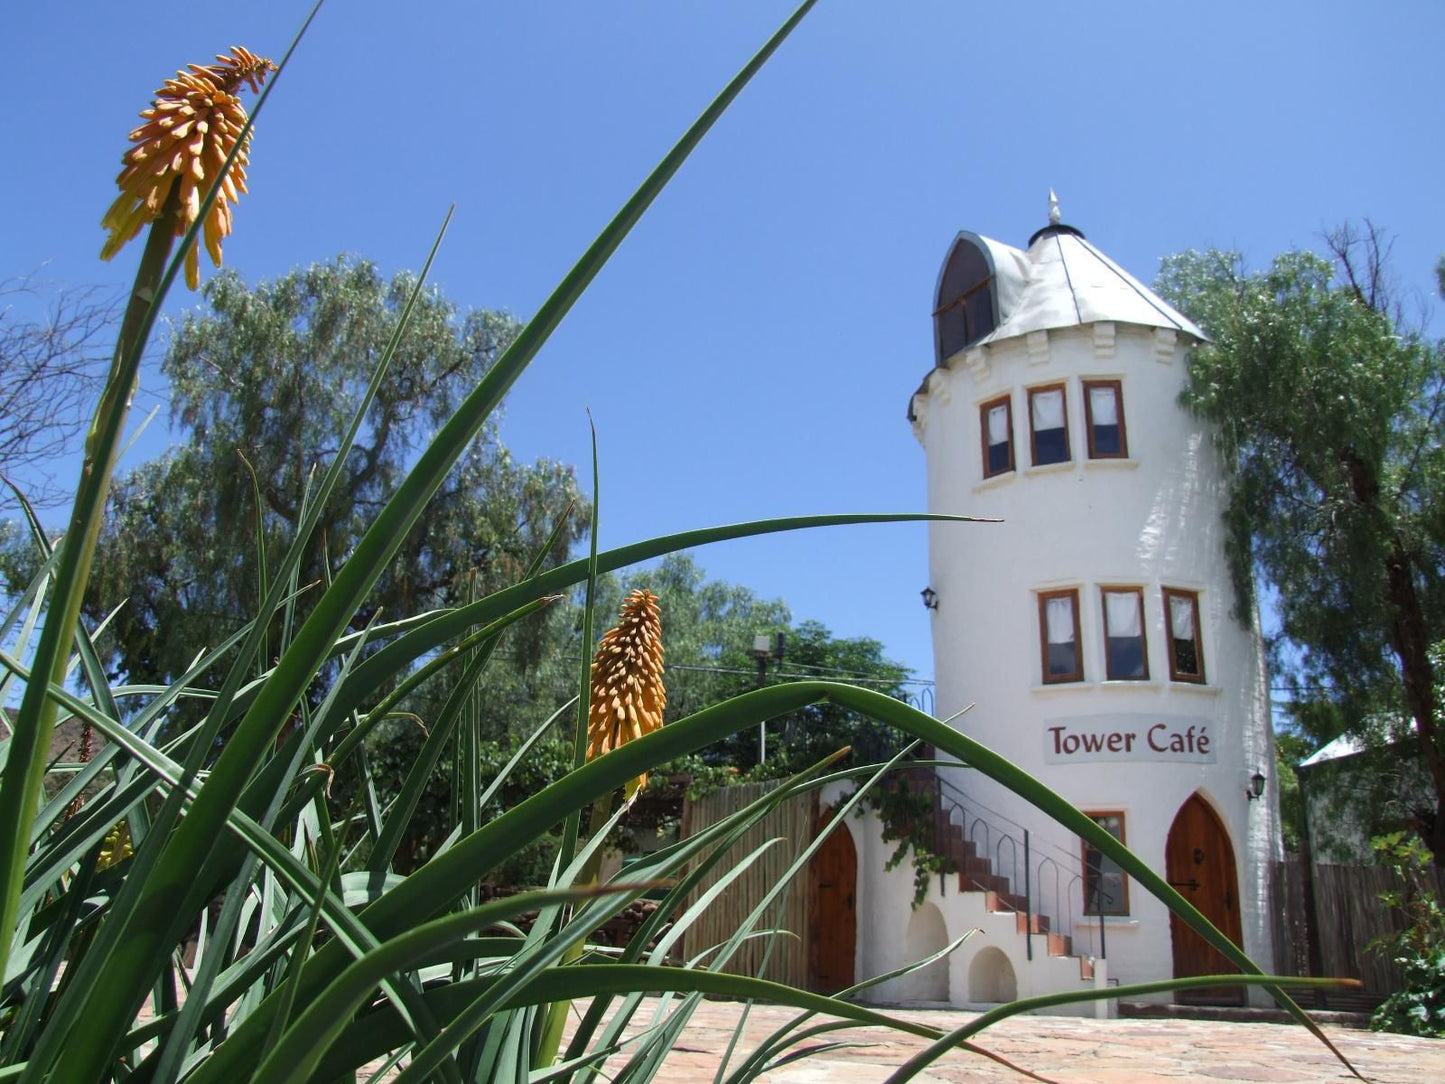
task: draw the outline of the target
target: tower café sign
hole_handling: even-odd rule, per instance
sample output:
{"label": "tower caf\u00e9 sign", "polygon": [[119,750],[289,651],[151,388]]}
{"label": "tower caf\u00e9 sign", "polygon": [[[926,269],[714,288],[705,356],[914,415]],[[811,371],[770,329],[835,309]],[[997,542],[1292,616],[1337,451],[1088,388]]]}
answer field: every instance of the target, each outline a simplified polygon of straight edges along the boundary
{"label": "tower caf\u00e9 sign", "polygon": [[1166,762],[1215,763],[1217,758],[1211,720],[1199,717],[1165,717],[1143,714],[1102,714],[1044,720],[1043,739],[1044,762],[1051,765],[1089,762]]}

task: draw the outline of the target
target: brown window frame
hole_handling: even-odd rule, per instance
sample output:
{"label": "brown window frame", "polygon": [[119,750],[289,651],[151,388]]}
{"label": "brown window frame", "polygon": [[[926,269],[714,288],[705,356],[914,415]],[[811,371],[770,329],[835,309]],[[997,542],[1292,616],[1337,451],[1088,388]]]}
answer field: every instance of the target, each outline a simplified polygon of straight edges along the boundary
{"label": "brown window frame", "polygon": [[[980,425],[983,478],[987,479],[1011,472],[1016,470],[1015,440],[1012,416],[1012,400],[1011,393],[980,403]],[[998,470],[990,470],[988,418],[991,409],[1002,404],[1007,410],[1008,438],[1008,465]]]}
{"label": "brown window frame", "polygon": [[[1148,681],[1150,675],[1147,628],[1145,620],[1144,591],[1142,587],[1126,585],[1100,585],[1100,601],[1104,634],[1104,650],[1106,679],[1116,681]],[[1141,649],[1144,672],[1141,677],[1124,677],[1115,675],[1113,671],[1113,660],[1109,648],[1110,635],[1108,608],[1106,595],[1111,593],[1118,594],[1132,593],[1136,596],[1138,606]]]}
{"label": "brown window frame", "polygon": [[[1119,869],[1122,909],[1116,910],[1101,911],[1091,906],[1089,863],[1091,846],[1087,841],[1081,840],[1081,860],[1083,903],[1083,913],[1088,916],[1097,916],[1101,914],[1106,917],[1127,916],[1131,913],[1129,905],[1129,875],[1123,870]],[[1126,832],[1126,813],[1122,810],[1096,810],[1083,813],[1097,824],[1100,818],[1117,817],[1119,828],[1118,841],[1127,847]],[[1103,876],[1101,871],[1094,876]]]}
{"label": "brown window frame", "polygon": [[[1171,681],[1198,684],[1204,684],[1206,680],[1205,654],[1203,649],[1202,622],[1199,592],[1186,589],[1163,587],[1162,592],[1164,611],[1164,622],[1170,677]],[[1171,599],[1176,597],[1189,600],[1193,608],[1194,641],[1198,673],[1194,674],[1181,673],[1176,667]]]}
{"label": "brown window frame", "polygon": [[[1087,380],[1082,382],[1088,451],[1088,458],[1093,459],[1128,459],[1128,445],[1122,389],[1122,381],[1117,379]],[[1101,452],[1096,451],[1094,425],[1092,413],[1091,390],[1099,387],[1109,387],[1114,390],[1119,434],[1119,452]]]}
{"label": "brown window frame", "polygon": [[[1049,466],[1072,462],[1072,449],[1070,437],[1067,385],[1061,382],[1027,389],[1027,405],[1030,436],[1031,466]],[[1038,463],[1037,432],[1034,422],[1033,400],[1037,394],[1059,390],[1061,394],[1065,458],[1046,464]]]}
{"label": "brown window frame", "polygon": [[[1082,682],[1084,678],[1084,666],[1081,628],[1079,588],[1068,588],[1056,590],[1038,592],[1039,633],[1040,641],[1041,681],[1045,684],[1056,684]],[[1070,597],[1073,607],[1074,642],[1076,654],[1076,669],[1067,674],[1051,676],[1049,665],[1047,614],[1047,600],[1055,598]]]}

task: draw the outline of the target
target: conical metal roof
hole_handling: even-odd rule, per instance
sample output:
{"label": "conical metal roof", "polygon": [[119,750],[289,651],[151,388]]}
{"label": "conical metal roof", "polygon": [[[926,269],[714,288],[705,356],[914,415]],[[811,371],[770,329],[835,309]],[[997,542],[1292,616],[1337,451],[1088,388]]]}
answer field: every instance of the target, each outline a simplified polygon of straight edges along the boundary
{"label": "conical metal roof", "polygon": [[[973,346],[1014,338],[1036,331],[1104,322],[1113,322],[1172,329],[1202,341],[1207,338],[1199,328],[1086,240],[1080,231],[1065,225],[1049,225],[1034,235],[1026,252],[985,238],[996,259],[1001,323]],[[1001,249],[1013,258],[999,260]]]}

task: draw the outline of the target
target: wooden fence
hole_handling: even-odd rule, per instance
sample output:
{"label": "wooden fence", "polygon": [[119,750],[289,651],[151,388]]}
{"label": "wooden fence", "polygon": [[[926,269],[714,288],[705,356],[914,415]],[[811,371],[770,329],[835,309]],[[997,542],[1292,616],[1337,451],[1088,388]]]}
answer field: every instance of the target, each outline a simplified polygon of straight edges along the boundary
{"label": "wooden fence", "polygon": [[[1273,865],[1275,968],[1282,974],[1360,978],[1364,985],[1362,993],[1325,995],[1332,1006],[1355,1007],[1377,1003],[1401,986],[1402,975],[1387,953],[1370,950],[1367,946],[1377,938],[1397,931],[1405,925],[1403,914],[1379,901],[1381,892],[1401,889],[1401,881],[1388,867],[1326,864],[1308,866],[1297,860]],[[1426,870],[1427,883],[1439,897],[1445,898],[1445,877],[1440,869]]]}
{"label": "wooden fence", "polygon": [[[727,888],[684,934],[683,953],[688,960],[724,942],[736,932],[766,893],[782,881],[791,865],[812,837],[816,805],[812,794],[789,798],[746,833],[725,858],[708,873],[693,896],[694,900],[754,850],[770,840],[779,839]],[[745,940],[727,964],[717,968],[731,973],[762,977],[806,988],[809,979],[808,876],[801,871],[754,928],[788,930],[789,934]],[[749,804],[775,787],[776,782],[726,787],[684,804],[681,831],[688,838]]]}

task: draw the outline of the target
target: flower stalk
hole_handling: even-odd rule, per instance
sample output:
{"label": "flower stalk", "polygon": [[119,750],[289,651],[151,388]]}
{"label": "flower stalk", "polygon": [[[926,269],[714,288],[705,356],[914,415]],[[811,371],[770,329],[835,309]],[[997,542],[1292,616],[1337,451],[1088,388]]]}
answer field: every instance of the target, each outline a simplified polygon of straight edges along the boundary
{"label": "flower stalk", "polygon": [[[181,237],[200,219],[205,194],[212,184],[220,186],[200,231],[212,263],[219,268],[222,262],[221,242],[232,230],[231,206],[246,190],[246,171],[251,133],[246,130],[248,115],[236,93],[244,82],[255,93],[276,65],[238,45],[211,65],[191,65],[158,88],[151,106],[139,114],[145,122],[128,134],[134,146],[122,157],[123,167],[116,181],[121,192],[103,217],[102,226],[110,232],[100,257],[108,261],[148,223],[156,222],[170,195],[178,195],[184,214],[173,223],[172,235]],[[199,285],[199,243],[191,243],[185,254],[186,282],[191,290]],[[229,171],[224,163],[235,153]]]}
{"label": "flower stalk", "polygon": [[[163,87],[153,109],[142,113],[148,123],[130,134],[133,142],[144,134],[144,142],[125,156],[126,167],[117,180],[123,192],[102,220],[111,233],[101,256],[108,260],[149,223],[147,240],[125,310],[111,368],[85,440],[82,467],[69,524],[61,542],[53,592],[14,726],[0,792],[0,930],[16,929],[24,870],[58,708],[47,687],[64,683],[69,646],[74,636],[102,522],[111,478],[153,314],[160,303],[172,245],[198,217],[208,188],[220,186],[211,214],[223,206],[228,175],[224,167],[241,129],[222,129],[214,116],[194,116],[184,131],[162,117]],[[213,106],[229,78],[233,89],[246,79],[255,87],[275,65],[240,49],[232,49],[232,60],[212,69],[192,65],[193,79],[214,85]],[[12,938],[0,936],[0,974],[8,963]],[[229,231],[229,210],[223,210],[224,230],[216,234],[213,256],[219,264],[219,238]],[[209,245],[214,226],[208,217],[205,230]],[[219,160],[213,158],[216,146],[227,147]],[[232,117],[225,102],[217,108]],[[244,159],[244,146],[232,166]]]}
{"label": "flower stalk", "polygon": [[[586,759],[590,761],[662,727],[666,702],[660,613],[657,596],[644,589],[633,590],[619,612],[618,624],[603,635],[591,664]],[[550,1004],[537,1047],[534,1069],[547,1068],[556,1059],[570,1003],[563,1001]],[[590,840],[605,830],[611,818],[615,793],[592,803],[587,834]],[[598,882],[603,849],[600,845],[593,849],[577,879],[577,887],[592,887]],[[625,801],[631,805],[647,782],[647,771],[624,783]],[[562,964],[574,963],[584,951],[580,942],[566,952]]]}
{"label": "flower stalk", "polygon": [[[620,611],[619,623],[604,635],[592,660],[587,753],[588,761],[661,727],[667,698],[663,682],[663,652],[658,597],[646,590],[633,590]],[[624,796],[630,804],[648,780],[645,772],[627,783]]]}

